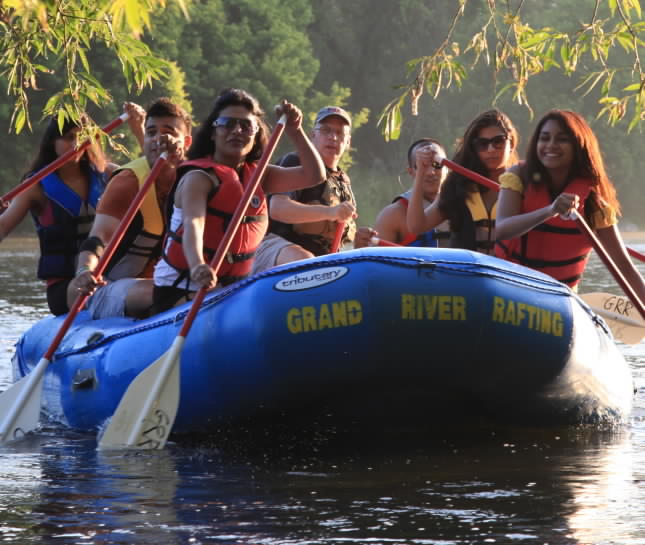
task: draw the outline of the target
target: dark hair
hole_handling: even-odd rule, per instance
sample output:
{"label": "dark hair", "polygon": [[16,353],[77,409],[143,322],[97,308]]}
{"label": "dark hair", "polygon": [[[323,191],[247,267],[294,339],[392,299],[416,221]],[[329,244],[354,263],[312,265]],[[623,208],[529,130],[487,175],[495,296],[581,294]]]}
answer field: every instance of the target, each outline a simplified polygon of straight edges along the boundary
{"label": "dark hair", "polygon": [[441,143],[437,140],[433,138],[421,138],[412,143],[408,149],[407,153],[408,167],[414,169],[415,167],[415,154],[418,147],[420,147],[431,144],[436,144],[443,150],[444,148]]}
{"label": "dark hair", "polygon": [[[512,151],[508,167],[518,162],[517,148],[519,141],[519,135],[509,117],[498,109],[493,109],[484,112],[475,118],[468,126],[453,158],[454,162],[484,176],[488,176],[489,172],[480,159],[473,142],[478,136],[480,131],[488,127],[495,126],[499,127],[509,139]],[[451,231],[455,232],[460,231],[463,223],[465,204],[469,193],[477,191],[489,191],[452,170],[448,175],[441,189],[439,199],[439,207],[443,215],[449,220]]]}
{"label": "dark hair", "polygon": [[215,154],[215,143],[212,136],[214,130],[213,123],[219,116],[222,110],[230,106],[243,106],[257,118],[259,128],[255,136],[254,146],[245,158],[245,162],[253,162],[260,158],[268,141],[268,128],[263,119],[264,112],[260,107],[258,101],[250,94],[240,89],[228,88],[221,92],[215,101],[210,113],[202,123],[187,154],[188,159],[197,159]]}
{"label": "dark hair", "polygon": [[[80,128],[81,124],[66,118],[63,124],[62,131],[59,127],[57,118],[52,117],[49,121],[41,140],[38,153],[31,165],[29,169],[29,173],[33,173],[40,170],[58,158],[55,148],[55,141],[62,137],[74,128]],[[92,166],[99,172],[104,172],[106,165],[106,158],[99,144],[96,141],[84,151],[79,164],[83,171],[89,171]],[[81,121],[83,123],[87,122],[87,116],[83,113]]]}
{"label": "dark hair", "polygon": [[523,179],[529,183],[546,183],[553,197],[557,193],[552,186],[552,181],[548,171],[539,159],[537,153],[537,145],[543,126],[550,120],[556,121],[569,136],[574,147],[573,161],[569,170],[567,182],[577,178],[585,178],[590,180],[592,188],[587,204],[592,206],[585,206],[585,215],[590,223],[593,223],[594,212],[609,206],[618,214],[620,209],[615,187],[607,175],[598,141],[592,129],[581,115],[573,111],[553,109],[546,113],[539,121],[530,139],[525,162],[520,171]]}
{"label": "dark hair", "polygon": [[184,123],[187,130],[187,134],[191,134],[192,124],[192,118],[182,107],[176,104],[166,97],[160,97],[150,104],[146,112],[146,120],[151,117],[172,117],[180,119]]}

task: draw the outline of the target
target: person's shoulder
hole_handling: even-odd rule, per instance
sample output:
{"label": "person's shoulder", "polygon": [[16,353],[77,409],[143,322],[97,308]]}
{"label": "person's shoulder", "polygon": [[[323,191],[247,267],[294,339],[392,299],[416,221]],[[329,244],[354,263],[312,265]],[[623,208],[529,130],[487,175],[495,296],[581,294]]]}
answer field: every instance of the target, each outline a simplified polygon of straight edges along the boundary
{"label": "person's shoulder", "polygon": [[386,205],[378,214],[375,221],[375,227],[380,223],[385,222],[389,222],[403,218],[405,219],[406,213],[406,207],[400,199],[393,203]]}

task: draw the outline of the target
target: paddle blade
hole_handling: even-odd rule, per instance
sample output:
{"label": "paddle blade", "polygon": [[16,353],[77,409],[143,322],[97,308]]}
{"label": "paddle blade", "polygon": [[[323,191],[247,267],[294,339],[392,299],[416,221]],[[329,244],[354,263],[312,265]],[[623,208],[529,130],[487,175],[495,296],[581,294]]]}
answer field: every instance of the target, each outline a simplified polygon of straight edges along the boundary
{"label": "paddle blade", "polygon": [[645,321],[641,318],[639,313],[629,299],[625,297],[606,293],[589,293],[580,296],[591,308],[594,312],[602,317],[610,328],[615,339],[626,344],[638,344],[645,336]]}
{"label": "paddle blade", "polygon": [[147,449],[162,449],[165,445],[173,425],[178,407],[180,394],[180,354],[185,338],[178,335],[168,351],[136,377],[127,389],[98,444],[99,450],[128,448]]}
{"label": "paddle blade", "polygon": [[0,443],[5,443],[23,438],[28,433],[38,428],[40,415],[42,386],[44,373],[49,363],[48,359],[42,358],[32,372],[11,386],[0,395],[0,414],[3,418],[0,422]]}

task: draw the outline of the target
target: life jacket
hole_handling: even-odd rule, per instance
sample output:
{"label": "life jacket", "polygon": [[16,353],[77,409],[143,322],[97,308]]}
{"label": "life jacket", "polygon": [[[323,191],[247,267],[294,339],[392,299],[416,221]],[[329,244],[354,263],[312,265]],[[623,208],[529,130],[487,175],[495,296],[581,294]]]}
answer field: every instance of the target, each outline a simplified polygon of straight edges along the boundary
{"label": "life jacket", "polygon": [[451,231],[450,240],[450,247],[467,249],[489,254],[493,254],[495,243],[493,236],[496,214],[497,202],[495,202],[489,214],[480,192],[481,191],[477,190],[469,193],[463,208],[463,219],[461,228],[457,231]]}
{"label": "life jacket", "polygon": [[[107,268],[106,277],[112,281],[123,278],[141,277],[149,265],[157,260],[161,254],[161,246],[165,229],[164,218],[158,202],[155,184],[153,183],[146,193],[139,209],[117,249]],[[114,171],[113,176],[124,170],[131,170],[136,176],[140,190],[151,170],[146,157],[140,157]]]}
{"label": "life jacket", "polygon": [[37,274],[39,279],[50,280],[75,277],[76,260],[80,245],[87,237],[90,231],[99,199],[105,188],[105,176],[90,167],[88,195],[84,202],[78,194],[63,182],[56,172],[45,177],[40,183],[47,200],[46,206],[38,216],[32,214],[39,240],[40,252]]}
{"label": "life jacket", "polygon": [[[212,189],[208,196],[203,245],[203,256],[206,263],[210,262],[223,238],[224,234],[247,185],[256,167],[256,163],[244,163],[241,181],[236,170],[230,167],[213,161],[210,157],[182,162],[181,171],[186,172],[193,167],[208,171],[213,171],[220,184]],[[250,273],[254,255],[266,232],[268,219],[266,198],[261,186],[258,186],[231,244],[227,256],[217,274],[218,282],[225,285],[241,280]],[[190,273],[182,245],[183,223],[175,230],[169,229],[164,247],[163,259],[179,273],[176,285],[184,278],[188,278]]]}
{"label": "life jacket", "polygon": [[[330,252],[337,226],[337,221],[320,221],[295,224],[287,224],[274,220],[270,220],[269,230],[274,233],[292,242],[301,246],[316,256],[324,255]],[[326,167],[326,178],[323,183],[288,194],[292,199],[304,204],[321,204],[327,206],[335,206],[343,202],[350,202],[356,206],[356,202],[351,187],[351,181],[345,172],[340,169],[334,170]],[[350,219],[345,222],[345,228],[341,241],[341,245],[355,240],[356,224],[354,219]],[[289,153],[277,163],[282,166],[296,166],[300,164],[299,159],[295,153]]]}
{"label": "life jacket", "polygon": [[[399,244],[403,246],[420,247],[438,247],[440,240],[448,239],[451,236],[449,232],[435,228],[419,235],[407,232]],[[393,203],[399,202],[407,211],[412,190],[408,190],[394,198],[392,202]],[[424,209],[432,203],[424,198],[423,203]]]}
{"label": "life jacket", "polygon": [[[496,249],[497,256],[542,272],[572,287],[578,284],[582,276],[592,247],[587,238],[572,221],[563,219],[556,215],[520,237],[497,242]],[[524,183],[525,191],[520,210],[521,214],[544,208],[552,203],[552,198],[545,183]],[[564,188],[562,192],[577,194],[580,199],[579,213],[584,216],[584,205],[591,192],[591,185],[588,179],[575,179]]]}

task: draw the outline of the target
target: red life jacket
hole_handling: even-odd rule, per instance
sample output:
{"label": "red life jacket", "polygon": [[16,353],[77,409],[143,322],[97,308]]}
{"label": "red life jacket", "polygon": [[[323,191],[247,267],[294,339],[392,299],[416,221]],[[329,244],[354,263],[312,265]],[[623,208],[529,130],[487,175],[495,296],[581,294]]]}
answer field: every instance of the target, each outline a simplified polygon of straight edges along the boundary
{"label": "red life jacket", "polygon": [[[416,235],[407,231],[400,243],[398,243],[402,246],[431,247],[438,247],[440,239],[448,239],[451,234],[447,231],[441,231],[435,228],[419,235]],[[409,190],[394,198],[393,203],[399,202],[407,211],[411,190]],[[424,208],[431,203],[424,199]]]}
{"label": "red life jacket", "polygon": [[[210,157],[183,162],[181,166],[182,171],[186,171],[185,167],[196,167],[200,169],[213,171],[220,183],[208,196],[203,246],[204,262],[209,263],[216,251],[247,185],[256,167],[256,163],[244,164],[241,182],[236,169],[214,162]],[[268,220],[266,197],[260,185],[248,207],[217,276],[220,283],[226,285],[246,277],[251,271],[252,259],[267,230]],[[167,236],[169,240],[165,247],[164,259],[173,267],[180,272],[180,278],[190,274],[182,246],[182,237],[184,229],[183,224],[175,231],[169,230]]]}
{"label": "red life jacket", "polygon": [[[559,216],[555,216],[520,237],[505,241],[496,241],[496,256],[518,263],[542,272],[572,287],[576,286],[580,281],[592,247],[585,236],[572,220],[564,220]],[[526,213],[551,205],[552,199],[545,184],[525,183],[525,192],[521,207],[520,213]],[[591,182],[585,179],[575,179],[564,188],[563,193],[577,194],[580,199],[579,213],[584,217],[584,205],[591,191]]]}

